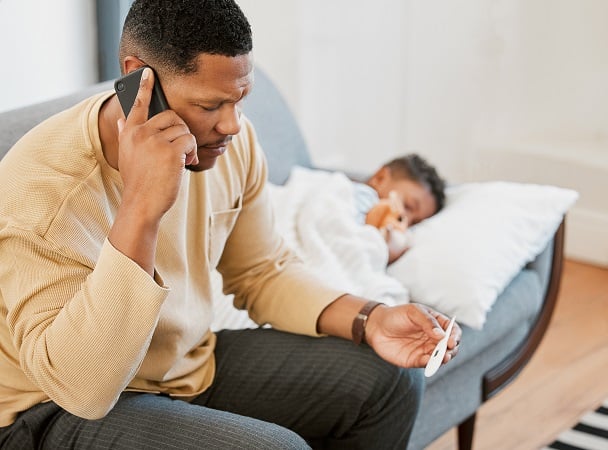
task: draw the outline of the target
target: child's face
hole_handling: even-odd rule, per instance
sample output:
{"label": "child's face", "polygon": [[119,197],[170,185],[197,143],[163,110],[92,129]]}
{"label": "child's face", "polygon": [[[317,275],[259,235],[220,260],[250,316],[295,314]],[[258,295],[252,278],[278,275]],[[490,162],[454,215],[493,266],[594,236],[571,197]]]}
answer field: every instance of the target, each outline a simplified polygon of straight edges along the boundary
{"label": "child's face", "polygon": [[389,177],[383,185],[377,189],[380,198],[388,198],[389,191],[395,191],[398,197],[402,202],[405,209],[409,225],[412,225],[432,216],[436,212],[437,208],[436,202],[429,188],[417,182],[407,179],[402,179]]}

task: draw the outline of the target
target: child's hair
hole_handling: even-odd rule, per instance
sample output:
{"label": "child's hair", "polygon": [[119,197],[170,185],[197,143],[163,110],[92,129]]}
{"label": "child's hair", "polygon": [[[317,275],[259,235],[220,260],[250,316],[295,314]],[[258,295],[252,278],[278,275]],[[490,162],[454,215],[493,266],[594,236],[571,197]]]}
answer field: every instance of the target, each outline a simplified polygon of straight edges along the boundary
{"label": "child's hair", "polygon": [[409,179],[429,187],[437,205],[437,212],[441,210],[445,204],[445,181],[439,175],[434,167],[418,154],[408,154],[404,156],[396,158],[384,165],[390,169],[393,176]]}

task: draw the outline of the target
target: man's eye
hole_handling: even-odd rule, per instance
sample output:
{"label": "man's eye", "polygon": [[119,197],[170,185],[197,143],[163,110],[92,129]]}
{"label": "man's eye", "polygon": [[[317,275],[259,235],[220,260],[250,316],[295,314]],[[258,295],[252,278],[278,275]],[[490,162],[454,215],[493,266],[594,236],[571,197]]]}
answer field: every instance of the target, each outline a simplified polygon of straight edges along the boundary
{"label": "man's eye", "polygon": [[211,112],[215,111],[219,109],[219,105],[211,107],[201,106],[202,109],[206,111]]}

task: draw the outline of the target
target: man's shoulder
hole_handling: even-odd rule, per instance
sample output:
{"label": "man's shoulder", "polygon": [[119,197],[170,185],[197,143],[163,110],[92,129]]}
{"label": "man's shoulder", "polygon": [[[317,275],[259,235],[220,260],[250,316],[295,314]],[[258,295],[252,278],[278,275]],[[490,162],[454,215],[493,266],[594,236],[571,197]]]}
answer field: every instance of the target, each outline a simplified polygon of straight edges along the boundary
{"label": "man's shoulder", "polygon": [[0,206],[0,213],[6,220],[8,216],[14,225],[34,230],[47,228],[72,191],[86,180],[98,164],[91,139],[89,126],[92,105],[100,98],[96,95],[79,103],[48,118],[26,133],[11,149],[0,162],[0,195],[3,199]]}
{"label": "man's shoulder", "polygon": [[[80,157],[80,153],[73,149],[84,149],[89,152],[93,147],[92,134],[97,134],[95,130],[91,130],[91,121],[97,123],[98,112],[101,104],[110,94],[107,92],[96,94],[50,116],[34,126],[20,138],[0,161],[0,170],[6,170],[5,166],[14,164],[15,160],[21,162],[29,161],[40,166],[49,165],[63,164],[63,171],[69,170],[75,167],[67,165],[68,160]],[[20,171],[19,167],[12,167],[11,170]]]}

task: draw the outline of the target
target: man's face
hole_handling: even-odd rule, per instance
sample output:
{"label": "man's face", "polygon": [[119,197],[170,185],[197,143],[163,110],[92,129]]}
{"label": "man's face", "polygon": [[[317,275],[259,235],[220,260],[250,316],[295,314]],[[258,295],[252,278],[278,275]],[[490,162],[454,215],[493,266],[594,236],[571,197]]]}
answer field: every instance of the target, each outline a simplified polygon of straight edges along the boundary
{"label": "man's face", "polygon": [[242,101],[252,88],[253,80],[253,65],[251,55],[247,54],[234,57],[209,54],[202,54],[197,59],[198,70],[194,73],[176,75],[162,80],[163,88],[169,105],[186,123],[197,142],[199,164],[186,167],[194,171],[203,171],[213,167],[217,158],[223,154],[232,137],[240,131],[241,126],[240,121]]}

